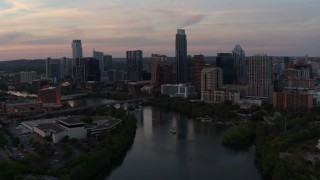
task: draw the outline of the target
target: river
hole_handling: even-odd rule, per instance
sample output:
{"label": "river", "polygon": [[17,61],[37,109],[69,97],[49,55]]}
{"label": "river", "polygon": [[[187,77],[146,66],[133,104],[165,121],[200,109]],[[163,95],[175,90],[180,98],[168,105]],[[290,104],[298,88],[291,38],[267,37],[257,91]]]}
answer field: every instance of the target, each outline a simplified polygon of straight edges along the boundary
{"label": "river", "polygon": [[[199,180],[210,180],[215,179],[220,180],[238,179],[242,180],[252,179],[257,180],[261,179],[260,174],[254,164],[254,149],[244,150],[235,150],[224,147],[221,142],[223,132],[226,131],[224,127],[201,122],[190,119],[181,114],[156,107],[147,106],[139,110],[134,111],[138,121],[136,135],[134,142],[121,165],[114,170],[106,179],[107,180],[139,179],[166,180],[194,179]],[[110,100],[94,98],[79,99],[66,101],[70,105],[78,106],[103,103]],[[176,128],[176,134],[169,133],[171,128]]]}
{"label": "river", "polygon": [[[197,179],[201,180],[224,179],[261,179],[260,175],[254,164],[254,150],[242,151],[231,150],[223,146],[221,143],[222,134],[225,129],[217,126],[199,122],[189,119],[184,116],[177,113],[154,107],[145,107],[140,111],[135,111],[138,121],[138,125],[134,144],[126,156],[121,166],[114,170],[109,177],[105,178],[109,180],[136,179],[157,179],[161,180],[176,179]],[[171,128],[175,128],[177,133],[175,136],[169,132]]]}

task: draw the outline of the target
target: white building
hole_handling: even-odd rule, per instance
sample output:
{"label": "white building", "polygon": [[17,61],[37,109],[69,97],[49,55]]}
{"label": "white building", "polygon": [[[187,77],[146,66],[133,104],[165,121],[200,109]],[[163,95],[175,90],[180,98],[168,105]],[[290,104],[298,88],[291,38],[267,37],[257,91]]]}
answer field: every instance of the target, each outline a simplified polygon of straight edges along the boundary
{"label": "white building", "polygon": [[183,84],[165,84],[161,85],[161,94],[169,95],[171,97],[182,97],[184,98],[195,97],[197,94],[195,90],[195,86]]}
{"label": "white building", "polygon": [[22,72],[18,73],[20,74],[20,83],[27,83],[31,84],[32,82],[32,81],[36,79],[36,74],[38,74],[34,71],[30,71],[28,72]]}
{"label": "white building", "polygon": [[213,103],[223,103],[227,101],[234,103],[240,100],[240,93],[238,92],[233,92],[225,91],[219,90],[221,91],[203,91],[202,94],[202,98],[204,99],[200,99],[206,102]]}
{"label": "white building", "polygon": [[47,137],[51,137],[53,142],[56,143],[60,142],[64,137],[68,136],[69,138],[82,139],[86,137],[87,136],[87,132],[84,126],[84,123],[77,119],[66,117],[65,118],[61,118],[57,119],[58,118],[44,120],[43,122],[39,121],[29,122],[31,121],[21,123],[31,131],[37,134],[43,138]]}

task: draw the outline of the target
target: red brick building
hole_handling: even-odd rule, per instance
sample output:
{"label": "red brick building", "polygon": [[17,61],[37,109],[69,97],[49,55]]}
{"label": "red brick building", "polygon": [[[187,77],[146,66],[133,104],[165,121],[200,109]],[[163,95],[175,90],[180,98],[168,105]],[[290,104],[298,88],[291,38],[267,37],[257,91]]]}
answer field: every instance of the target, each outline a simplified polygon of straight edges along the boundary
{"label": "red brick building", "polygon": [[42,88],[39,92],[38,90],[38,101],[39,101],[45,104],[52,104],[61,105],[61,87],[59,86],[57,87],[51,87],[43,89]]}
{"label": "red brick building", "polygon": [[204,58],[204,56],[202,55],[195,55],[193,60],[192,63],[192,75],[191,80],[192,78],[192,84],[195,86],[197,94],[200,95],[201,95],[201,71],[205,65]]}
{"label": "red brick building", "polygon": [[282,111],[283,111],[304,110],[309,111],[313,108],[313,95],[307,94],[302,94],[298,92],[273,92],[273,106],[275,110]]}

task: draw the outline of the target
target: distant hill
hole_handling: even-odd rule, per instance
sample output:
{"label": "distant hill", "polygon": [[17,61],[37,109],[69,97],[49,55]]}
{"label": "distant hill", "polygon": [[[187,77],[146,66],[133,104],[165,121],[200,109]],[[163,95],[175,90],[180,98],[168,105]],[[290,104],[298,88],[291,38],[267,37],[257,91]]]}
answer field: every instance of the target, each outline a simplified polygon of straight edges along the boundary
{"label": "distant hill", "polygon": [[4,61],[0,61],[0,71],[21,72],[19,71],[36,71],[39,73],[45,73],[45,60],[41,59],[37,59],[35,60],[16,60]]}

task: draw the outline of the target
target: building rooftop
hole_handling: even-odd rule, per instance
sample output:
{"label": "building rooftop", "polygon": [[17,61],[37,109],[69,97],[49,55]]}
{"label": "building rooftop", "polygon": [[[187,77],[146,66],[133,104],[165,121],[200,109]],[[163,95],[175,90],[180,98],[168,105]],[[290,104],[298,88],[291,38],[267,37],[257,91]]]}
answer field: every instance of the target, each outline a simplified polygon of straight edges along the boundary
{"label": "building rooftop", "polygon": [[59,120],[61,122],[69,125],[76,124],[82,124],[84,123],[77,118],[69,117],[65,117],[67,118],[63,118]]}
{"label": "building rooftop", "polygon": [[55,123],[45,123],[41,124],[38,124],[36,127],[41,130],[44,131],[52,131],[53,133],[57,133],[62,132],[65,130],[62,127]]}

